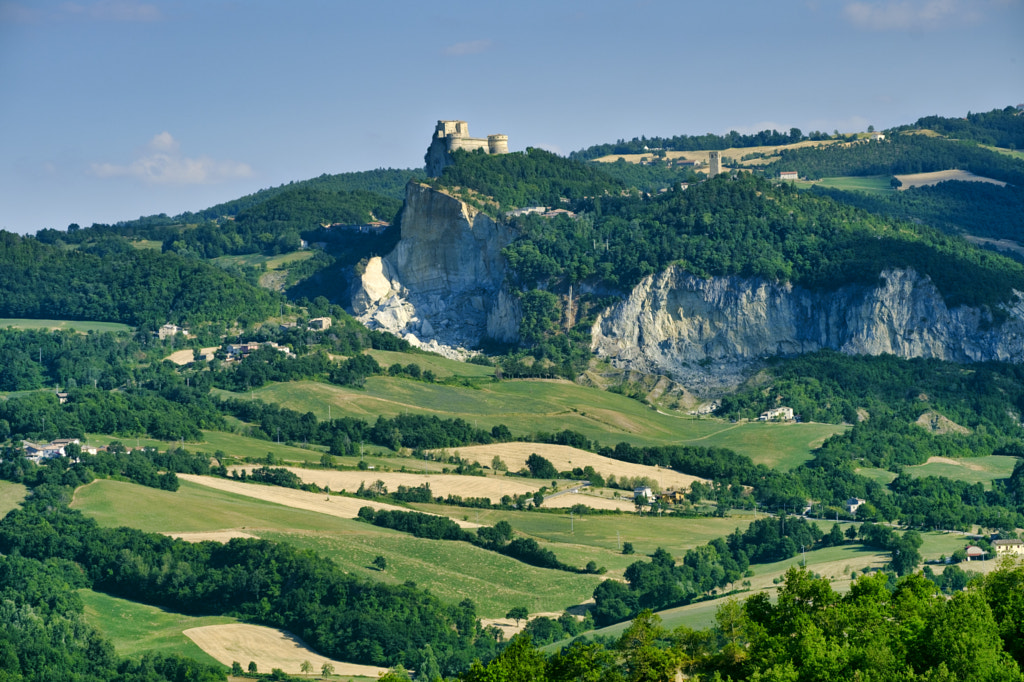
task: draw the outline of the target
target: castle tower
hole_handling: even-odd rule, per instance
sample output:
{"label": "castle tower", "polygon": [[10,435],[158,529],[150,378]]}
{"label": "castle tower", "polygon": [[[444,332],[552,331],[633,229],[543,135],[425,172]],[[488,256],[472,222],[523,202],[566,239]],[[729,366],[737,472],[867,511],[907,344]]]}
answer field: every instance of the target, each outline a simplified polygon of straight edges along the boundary
{"label": "castle tower", "polygon": [[709,164],[708,177],[713,178],[721,172],[720,157],[720,151],[709,151]]}
{"label": "castle tower", "polygon": [[508,136],[503,134],[495,134],[493,135],[488,135],[488,149],[490,154],[506,154],[509,152],[508,145]]}
{"label": "castle tower", "polygon": [[471,152],[479,150],[489,154],[509,154],[508,143],[508,136],[503,134],[490,135],[485,138],[474,138],[469,136],[467,121],[451,120],[438,120],[436,127],[426,154],[424,158],[427,174],[432,177],[440,176],[445,166],[451,163],[451,152],[459,149]]}

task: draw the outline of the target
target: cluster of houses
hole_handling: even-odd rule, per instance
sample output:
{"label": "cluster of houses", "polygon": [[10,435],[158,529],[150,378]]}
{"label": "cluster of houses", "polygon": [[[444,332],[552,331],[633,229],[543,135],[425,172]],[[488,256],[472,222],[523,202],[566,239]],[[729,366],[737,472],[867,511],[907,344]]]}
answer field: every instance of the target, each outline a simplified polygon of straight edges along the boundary
{"label": "cluster of houses", "polygon": [[22,446],[26,453],[26,457],[37,464],[49,459],[68,456],[66,452],[66,447],[73,444],[81,447],[81,451],[90,454],[97,454],[102,448],[90,446],[82,446],[80,440],[76,438],[69,439],[58,439],[45,443],[37,443],[26,440],[22,440]]}
{"label": "cluster of houses", "polygon": [[531,207],[526,207],[513,210],[506,212],[506,217],[508,218],[532,214],[536,214],[543,218],[553,218],[562,215],[572,218],[576,217],[575,213],[566,209],[559,208],[553,209],[542,206],[535,206]]}
{"label": "cluster of houses", "polygon": [[655,493],[649,486],[639,486],[634,488],[633,495],[634,501],[649,504],[657,500],[669,504],[679,504],[686,501],[685,495],[682,491],[674,490],[667,490],[660,493]]}

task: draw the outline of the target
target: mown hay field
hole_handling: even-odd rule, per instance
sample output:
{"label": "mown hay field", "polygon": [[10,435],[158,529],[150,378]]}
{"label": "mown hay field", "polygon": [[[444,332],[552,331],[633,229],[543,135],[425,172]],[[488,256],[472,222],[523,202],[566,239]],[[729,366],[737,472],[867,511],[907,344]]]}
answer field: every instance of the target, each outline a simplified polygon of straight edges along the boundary
{"label": "mown hay field", "polygon": [[500,457],[510,470],[515,471],[526,467],[526,462],[532,453],[549,460],[559,472],[591,466],[606,479],[613,474],[616,478],[628,477],[632,478],[645,477],[652,479],[663,489],[688,489],[692,482],[705,480],[668,469],[624,462],[601,456],[594,453],[567,446],[538,443],[512,442],[464,447],[451,450],[468,461],[475,461],[483,465],[490,466],[494,457]]}
{"label": "mown hay field", "polygon": [[1019,458],[1006,456],[991,456],[972,458],[955,459],[931,456],[925,464],[904,467],[904,471],[913,477],[940,476],[972,484],[982,482],[990,489],[992,480],[1010,477]]}
{"label": "mown hay field", "polygon": [[[403,507],[398,507],[368,499],[329,495],[276,486],[256,484],[209,476],[201,476],[189,474],[178,474],[179,479],[227,492],[250,497],[295,509],[311,511],[329,516],[351,519],[357,518],[359,509],[363,507],[371,507],[376,510],[391,510],[404,511]],[[476,523],[462,522],[463,527],[476,527]]]}
{"label": "mown hay field", "polygon": [[1005,182],[981,176],[976,175],[968,171],[960,170],[947,170],[923,173],[899,175],[894,176],[903,183],[900,189],[904,190],[911,187],[930,186],[949,180],[954,180],[968,182],[982,182],[1005,186]]}
{"label": "mown hay field", "polygon": [[335,674],[361,676],[375,678],[387,672],[384,668],[348,663],[324,657],[318,654],[291,633],[267,627],[240,623],[231,623],[198,627],[185,630],[183,634],[209,655],[223,664],[228,666],[237,661],[247,670],[249,661],[256,662],[258,672],[268,672],[277,667],[287,674],[300,675],[302,663],[308,661],[315,672],[319,673],[325,663],[332,664]]}
{"label": "mown hay field", "polygon": [[81,333],[92,331],[99,332],[131,332],[132,326],[118,323],[95,321],[42,319],[10,318],[0,318],[0,329],[11,327],[16,329],[27,330],[74,330]]}

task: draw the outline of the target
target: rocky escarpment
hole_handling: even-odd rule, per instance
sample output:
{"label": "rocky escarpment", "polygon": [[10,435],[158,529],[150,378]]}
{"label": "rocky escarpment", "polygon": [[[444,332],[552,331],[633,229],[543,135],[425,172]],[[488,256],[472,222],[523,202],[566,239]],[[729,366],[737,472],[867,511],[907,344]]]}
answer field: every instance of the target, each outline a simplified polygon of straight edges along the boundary
{"label": "rocky escarpment", "polygon": [[948,308],[930,279],[909,270],[883,272],[877,286],[849,286],[830,292],[816,292],[786,284],[730,277],[699,278],[673,266],[663,272],[644,279],[625,300],[601,314],[592,329],[592,350],[618,367],[669,375],[697,393],[706,395],[738,385],[766,358],[831,349],[852,354],[889,354],[964,362],[992,360],[1019,362],[1024,358],[1024,296],[1019,293],[1015,304],[1006,308],[1007,318],[995,324],[988,313],[969,307]]}
{"label": "rocky escarpment", "polygon": [[354,288],[351,307],[356,317],[370,328],[382,329],[398,335],[419,346],[425,339],[429,348],[451,355],[460,355],[459,347],[474,346],[484,337],[510,342],[517,340],[520,314],[517,300],[505,288],[506,261],[501,252],[514,238],[512,230],[454,197],[421,184],[409,183],[402,217],[400,242],[389,255],[371,259]]}

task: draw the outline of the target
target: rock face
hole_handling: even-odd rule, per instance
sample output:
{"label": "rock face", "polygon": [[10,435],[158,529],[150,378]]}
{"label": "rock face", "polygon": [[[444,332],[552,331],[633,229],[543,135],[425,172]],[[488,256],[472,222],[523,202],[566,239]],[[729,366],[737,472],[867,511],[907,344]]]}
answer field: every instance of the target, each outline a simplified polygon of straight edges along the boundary
{"label": "rock face", "polygon": [[[386,256],[371,259],[355,288],[350,305],[356,317],[370,328],[384,329],[420,345],[420,338],[436,341],[431,348],[473,346],[485,337],[509,342],[517,340],[521,314],[516,300],[505,287],[506,262],[501,252],[514,238],[512,230],[452,196],[423,185],[409,183],[402,219],[402,238],[394,250]],[[458,351],[449,349],[448,355],[460,355]]]}
{"label": "rock face", "polygon": [[765,358],[831,349],[851,354],[889,354],[964,362],[991,360],[1019,362],[1024,358],[1024,294],[1019,294],[1005,321],[997,325],[979,309],[964,307],[949,309],[930,280],[909,270],[883,272],[877,286],[848,286],[832,292],[814,292],[790,285],[733,277],[699,278],[673,266],[663,272],[644,279],[625,300],[602,313],[592,328],[592,349],[615,365],[645,372],[668,374],[698,394],[710,394],[739,385]]}

